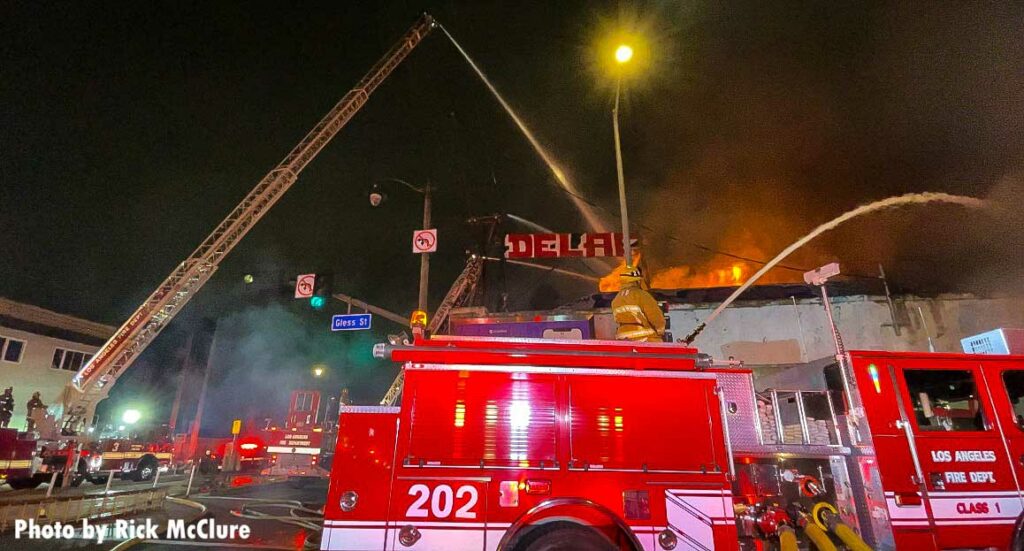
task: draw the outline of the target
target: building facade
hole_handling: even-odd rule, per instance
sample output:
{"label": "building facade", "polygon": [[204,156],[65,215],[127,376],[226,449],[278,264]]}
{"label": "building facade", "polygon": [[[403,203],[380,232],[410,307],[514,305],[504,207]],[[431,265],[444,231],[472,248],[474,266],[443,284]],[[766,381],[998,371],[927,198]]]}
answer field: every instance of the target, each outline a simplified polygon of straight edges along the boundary
{"label": "building facade", "polygon": [[[968,294],[945,293],[926,297],[904,294],[888,296],[856,283],[830,282],[828,287],[835,322],[847,350],[962,352],[961,339],[998,328],[1024,328],[1024,296],[985,297]],[[835,357],[835,345],[819,289],[808,285],[781,284],[752,287],[703,330],[693,342],[695,347],[719,360],[738,360],[749,367],[768,366],[793,366]],[[583,320],[589,324],[591,338],[614,339],[616,327],[609,306],[614,294],[605,293],[591,296],[558,310],[543,312],[488,313],[478,308],[464,308],[452,313],[453,324],[472,322],[508,322],[541,319]],[[667,305],[671,333],[675,339],[686,338],[732,292],[734,288],[710,288],[672,291],[656,290],[652,292],[658,301]]]}
{"label": "building facade", "polygon": [[86,320],[0,297],[0,390],[12,386],[15,403],[15,408],[10,427],[22,429],[26,426],[26,405],[34,392],[40,392],[42,401],[48,406],[56,404],[65,387],[79,369],[115,331],[115,327]]}
{"label": "building facade", "polygon": [[[981,297],[965,294],[941,294],[933,297],[894,296],[891,302],[883,295],[851,295],[830,297],[835,322],[847,350],[869,350],[962,352],[961,339],[1000,327],[1024,327],[1024,300],[1020,297]],[[737,359],[748,365],[783,365],[809,362],[835,355],[835,344],[821,298],[791,298],[787,299],[740,301],[723,311],[719,318],[707,327],[693,343],[697,348],[721,359]],[[675,304],[670,307],[669,315],[675,337],[684,337],[711,313],[716,304]]]}

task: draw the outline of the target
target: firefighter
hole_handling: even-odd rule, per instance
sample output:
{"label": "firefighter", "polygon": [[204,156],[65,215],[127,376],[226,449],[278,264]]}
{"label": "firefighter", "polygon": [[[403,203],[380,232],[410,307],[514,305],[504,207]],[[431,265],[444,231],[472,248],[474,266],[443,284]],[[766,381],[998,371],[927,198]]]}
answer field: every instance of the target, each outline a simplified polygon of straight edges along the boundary
{"label": "firefighter", "polygon": [[45,410],[46,408],[40,397],[40,392],[37,391],[33,393],[32,397],[27,404],[27,418],[26,416],[27,426],[26,431],[31,432],[35,430],[37,419],[36,410],[40,409]]}
{"label": "firefighter", "polygon": [[6,428],[8,427],[13,415],[14,407],[13,391],[12,387],[8,387],[4,391],[2,395],[0,395],[0,428]]}
{"label": "firefighter", "polygon": [[620,340],[627,340],[653,342],[661,342],[664,336],[666,324],[664,315],[653,296],[645,289],[646,285],[641,268],[628,266],[620,276],[621,287],[619,292],[612,301],[612,312],[617,325],[616,338]]}

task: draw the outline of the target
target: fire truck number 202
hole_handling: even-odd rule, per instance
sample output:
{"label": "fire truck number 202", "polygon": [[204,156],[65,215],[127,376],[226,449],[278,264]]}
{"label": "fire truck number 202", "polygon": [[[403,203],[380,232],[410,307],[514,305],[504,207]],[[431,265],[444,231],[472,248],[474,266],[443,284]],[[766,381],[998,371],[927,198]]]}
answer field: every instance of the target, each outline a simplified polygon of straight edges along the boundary
{"label": "fire truck number 202", "polygon": [[[465,500],[459,508],[454,510],[454,518],[473,519],[477,518],[477,513],[472,510],[478,502],[478,491],[474,486],[468,485],[459,486],[456,491],[449,485],[439,485],[432,489],[424,484],[415,484],[410,487],[408,493],[416,498],[405,513],[408,518],[425,518],[429,516],[436,518],[448,518],[452,514],[456,501]],[[426,505],[429,499],[430,505],[429,513]]]}

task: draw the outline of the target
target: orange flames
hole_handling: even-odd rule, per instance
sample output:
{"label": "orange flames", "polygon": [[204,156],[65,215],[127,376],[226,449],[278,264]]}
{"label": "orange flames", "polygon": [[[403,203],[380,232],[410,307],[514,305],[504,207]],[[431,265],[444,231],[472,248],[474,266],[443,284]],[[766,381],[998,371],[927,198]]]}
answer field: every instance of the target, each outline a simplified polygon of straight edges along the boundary
{"label": "orange flames", "polygon": [[[649,275],[650,289],[678,289],[720,287],[734,287],[742,284],[761,267],[757,264],[716,256],[712,261],[698,268],[687,265],[675,266],[655,271]],[[759,284],[786,283],[798,282],[801,275],[776,268],[764,275],[758,282]],[[621,263],[612,272],[600,279],[599,286],[601,292],[617,292],[620,287],[619,277],[626,265]]]}

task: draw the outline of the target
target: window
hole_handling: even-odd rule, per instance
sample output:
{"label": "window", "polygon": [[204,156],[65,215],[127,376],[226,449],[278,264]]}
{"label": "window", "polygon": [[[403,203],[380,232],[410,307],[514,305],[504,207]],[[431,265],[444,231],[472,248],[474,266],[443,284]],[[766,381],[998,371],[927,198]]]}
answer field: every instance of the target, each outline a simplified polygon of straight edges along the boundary
{"label": "window", "polygon": [[82,352],[68,350],[60,348],[56,348],[52,359],[51,366],[52,369],[58,369],[76,372],[91,359],[92,355]]}
{"label": "window", "polygon": [[552,375],[469,372],[451,372],[431,373],[430,383],[421,386],[414,382],[411,390],[414,396],[410,435],[409,454],[413,464],[423,461],[425,465],[486,466],[533,468],[555,465],[557,432],[555,379]]}
{"label": "window", "polygon": [[3,361],[15,363],[20,363],[25,344],[25,341],[23,341],[6,337],[0,337],[0,357],[2,357]]}
{"label": "window", "polygon": [[915,419],[920,431],[985,431],[987,425],[984,413],[979,400],[975,380],[971,371],[964,370],[906,369],[903,373],[913,406]]}
{"label": "window", "polygon": [[608,377],[577,377],[569,382],[570,450],[573,468],[587,468],[704,472],[722,468],[727,463],[714,453],[722,443],[722,429],[717,397],[713,395],[714,382],[709,380],[632,377],[623,377],[611,385]]}
{"label": "window", "polygon": [[300,392],[295,394],[294,403],[293,407],[295,412],[311,412],[313,408],[313,392]]}
{"label": "window", "polygon": [[1016,424],[1024,430],[1024,370],[1009,370],[1004,372],[1002,377],[1007,394],[1012,407]]}

